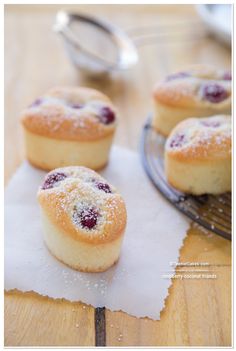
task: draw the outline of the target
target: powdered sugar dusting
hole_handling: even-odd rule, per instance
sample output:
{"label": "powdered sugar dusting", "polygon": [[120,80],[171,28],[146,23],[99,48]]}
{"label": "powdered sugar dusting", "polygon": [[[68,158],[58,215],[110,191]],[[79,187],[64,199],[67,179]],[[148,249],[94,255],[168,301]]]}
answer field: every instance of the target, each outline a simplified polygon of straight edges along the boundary
{"label": "powdered sugar dusting", "polygon": [[[174,133],[168,138],[166,144],[166,148],[167,152],[171,152],[180,151],[184,153],[188,153],[190,149],[193,156],[195,150],[197,155],[197,151],[199,146],[201,146],[201,154],[207,156],[213,144],[220,146],[224,144],[226,140],[231,140],[231,118],[228,116],[218,115],[220,116],[216,116],[207,118],[195,118],[189,119],[181,123],[181,125],[177,126]],[[180,134],[182,135],[181,142],[178,142]]]}
{"label": "powdered sugar dusting", "polygon": [[98,98],[96,96],[91,99],[88,91],[87,100],[83,92],[81,97],[79,92],[73,91],[69,94],[61,88],[59,90],[60,96],[54,96],[53,93],[49,93],[39,98],[25,110],[23,115],[27,120],[27,116],[31,117],[29,123],[32,129],[32,118],[35,122],[33,127],[37,130],[39,126],[45,130],[47,130],[50,135],[54,135],[59,138],[61,133],[65,133],[72,137],[77,138],[85,136],[89,137],[92,132],[99,137],[113,130],[116,124],[116,113],[111,103]]}
{"label": "powdered sugar dusting", "polygon": [[[209,66],[195,66],[184,71],[178,72],[168,76],[164,81],[164,82],[157,86],[158,94],[162,94],[162,90],[169,101],[176,102],[176,103],[183,100],[186,101],[193,102],[197,105],[204,104],[210,105],[227,101],[231,96],[231,84],[230,77],[231,75],[229,71],[219,69]],[[216,93],[216,87],[218,88]]]}
{"label": "powdered sugar dusting", "polygon": [[[67,213],[74,226],[86,233],[97,232],[95,233],[101,232],[105,226],[111,224],[115,219],[117,224],[121,226],[123,219],[118,218],[119,209],[118,202],[121,198],[114,187],[106,182],[106,180],[95,172],[84,167],[67,167],[57,169],[49,173],[46,178],[55,176],[53,174],[67,174],[64,178],[59,180],[55,185],[44,189],[42,188],[38,191],[50,194],[52,193],[57,196],[56,213],[57,218],[61,218],[63,213]],[[111,190],[108,192],[97,186],[97,184],[102,184],[107,186]]]}
{"label": "powdered sugar dusting", "polygon": [[[103,102],[96,100],[88,101],[84,104],[81,104],[79,100],[78,103],[74,104],[69,102],[64,99],[59,99],[59,98],[47,95],[43,97],[36,100],[28,109],[34,110],[35,113],[40,113],[43,109],[50,108],[59,108],[63,110],[64,114],[64,119],[73,119],[75,126],[83,128],[86,126],[84,122],[84,118],[92,117],[96,118],[97,124],[101,120],[97,117],[100,117],[100,113],[103,109],[108,108]],[[63,121],[58,120],[59,125]],[[111,109],[110,105],[108,109]],[[40,101],[40,103],[37,102]]]}

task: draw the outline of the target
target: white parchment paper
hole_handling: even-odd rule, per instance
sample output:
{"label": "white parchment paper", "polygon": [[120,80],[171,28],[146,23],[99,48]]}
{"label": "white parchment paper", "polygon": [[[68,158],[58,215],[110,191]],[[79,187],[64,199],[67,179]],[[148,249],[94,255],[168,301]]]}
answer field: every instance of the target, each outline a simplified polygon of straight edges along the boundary
{"label": "white parchment paper", "polygon": [[25,161],[16,172],[8,184],[5,194],[5,289],[8,290],[16,288],[22,291],[32,291],[54,298],[63,298],[73,301],[80,301],[98,307],[104,306],[112,310],[121,310],[138,317],[149,317],[153,319],[159,319],[160,313],[164,306],[164,301],[168,294],[168,289],[171,283],[171,279],[164,278],[162,274],[168,274],[174,267],[169,263],[178,261],[179,251],[189,225],[189,221],[165,200],[152,185],[143,170],[138,154],[119,147],[114,147],[107,168],[100,173],[110,182],[119,189],[126,202],[128,215],[128,223],[120,259],[118,263],[106,272],[102,273],[81,273],[67,267],[51,256],[44,244],[43,240],[39,206],[36,199],[36,192],[46,172],[35,169]]}

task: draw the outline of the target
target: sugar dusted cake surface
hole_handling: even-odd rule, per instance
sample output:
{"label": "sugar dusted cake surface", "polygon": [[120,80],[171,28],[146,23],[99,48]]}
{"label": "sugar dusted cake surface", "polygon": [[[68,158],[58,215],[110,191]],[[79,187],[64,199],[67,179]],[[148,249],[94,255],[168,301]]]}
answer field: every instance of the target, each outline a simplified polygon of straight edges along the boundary
{"label": "sugar dusted cake surface", "polygon": [[100,139],[110,135],[114,132],[116,124],[116,111],[111,101],[103,94],[93,89],[80,87],[59,87],[50,90],[36,100],[26,109],[22,113],[22,122],[24,127],[30,132],[42,136],[58,139],[74,141],[91,141]]}
{"label": "sugar dusted cake surface", "polygon": [[213,159],[231,156],[231,120],[230,116],[219,115],[212,117],[198,119],[194,118],[189,119],[182,122],[173,130],[166,143],[166,151],[178,157],[179,157],[191,160],[198,159]]}
{"label": "sugar dusted cake surface", "polygon": [[66,168],[57,169],[49,173],[38,193],[38,199],[42,207],[54,223],[69,236],[76,240],[81,240],[86,242],[101,243],[108,242],[113,240],[122,233],[126,223],[126,211],[124,201],[113,186],[109,184],[99,175],[95,172],[84,167],[64,167]]}

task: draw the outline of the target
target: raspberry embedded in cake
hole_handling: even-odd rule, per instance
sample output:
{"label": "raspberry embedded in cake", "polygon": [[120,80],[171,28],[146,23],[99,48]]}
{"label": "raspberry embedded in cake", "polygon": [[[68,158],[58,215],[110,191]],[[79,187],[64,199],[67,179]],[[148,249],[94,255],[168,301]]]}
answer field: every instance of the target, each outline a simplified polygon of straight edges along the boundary
{"label": "raspberry embedded in cake", "polygon": [[210,120],[206,121],[201,121],[200,123],[205,126],[208,127],[216,128],[220,126],[222,124],[218,121],[213,121]]}
{"label": "raspberry embedded in cake", "polygon": [[[113,138],[116,128],[116,109],[112,102],[107,96],[96,90],[84,87],[56,87],[40,95],[38,100],[31,100],[32,105],[24,109],[21,115],[21,120],[24,130],[24,136],[26,140],[26,154],[31,163],[40,169],[49,170],[61,169],[65,166],[75,165],[88,167],[95,170],[103,168],[108,163],[110,150],[113,142]],[[93,157],[96,153],[97,157]]]}
{"label": "raspberry embedded in cake", "polygon": [[102,107],[98,116],[99,119],[101,123],[105,124],[106,125],[113,123],[115,120],[115,113],[110,109],[112,108],[107,107],[103,107],[103,109]]}
{"label": "raspberry embedded in cake", "polygon": [[232,76],[230,71],[226,71],[223,75],[223,80],[232,80]]}
{"label": "raspberry embedded in cake", "polygon": [[67,175],[65,173],[61,172],[55,172],[57,173],[52,173],[48,175],[43,185],[42,184],[42,189],[49,189],[53,188],[55,184],[67,178]]}
{"label": "raspberry embedded in cake", "polygon": [[173,148],[181,147],[185,142],[186,141],[185,136],[184,134],[176,134],[173,138],[170,143],[170,147]]}
{"label": "raspberry embedded in cake", "polygon": [[204,85],[202,89],[202,94],[204,99],[209,101],[213,103],[219,103],[226,99],[228,96],[228,94],[226,90],[221,85],[212,83],[213,84]]}
{"label": "raspberry embedded in cake", "polygon": [[[101,272],[106,270],[118,261],[127,220],[127,214],[124,200],[114,187],[98,174],[87,167],[72,166],[56,169],[48,174],[45,179],[50,175],[61,173],[69,177],[50,190],[39,189],[37,196],[42,212],[44,241],[50,252],[59,260],[63,263],[74,269],[85,272]],[[111,188],[112,194],[106,194],[103,190],[109,191]]]}
{"label": "raspberry embedded in cake", "polygon": [[90,230],[94,228],[96,226],[99,215],[99,214],[98,210],[94,207],[92,206],[88,206],[81,209],[79,210],[76,205],[74,208],[73,218],[76,224],[78,224],[83,228],[89,229]]}
{"label": "raspberry embedded in cake", "polygon": [[177,190],[184,193],[198,196],[206,194],[217,195],[222,194],[231,190],[231,116],[227,115],[214,115],[207,118],[190,118],[186,119],[176,126],[172,131],[167,146],[174,139],[176,134],[186,134],[186,143],[183,147],[172,150],[169,146],[165,148],[164,162],[166,181]]}
{"label": "raspberry embedded in cake", "polygon": [[70,107],[74,109],[79,109],[83,108],[83,105],[81,104],[70,104]]}
{"label": "raspberry embedded in cake", "polygon": [[185,119],[195,117],[203,117],[226,114],[231,114],[231,90],[232,92],[230,67],[223,68],[219,68],[209,65],[199,64],[201,65],[194,65],[181,69],[173,74],[168,75],[166,80],[156,83],[152,92],[154,103],[152,125],[157,132],[165,137],[169,136],[174,127]]}
{"label": "raspberry embedded in cake", "polygon": [[36,99],[30,106],[31,107],[36,107],[42,104],[43,100],[40,98]]}
{"label": "raspberry embedded in cake", "polygon": [[104,191],[106,193],[112,193],[110,186],[106,183],[98,182],[96,183],[96,187],[100,190]]}
{"label": "raspberry embedded in cake", "polygon": [[190,74],[186,72],[178,72],[178,73],[167,76],[166,80],[169,81],[182,78],[186,78],[190,76]]}

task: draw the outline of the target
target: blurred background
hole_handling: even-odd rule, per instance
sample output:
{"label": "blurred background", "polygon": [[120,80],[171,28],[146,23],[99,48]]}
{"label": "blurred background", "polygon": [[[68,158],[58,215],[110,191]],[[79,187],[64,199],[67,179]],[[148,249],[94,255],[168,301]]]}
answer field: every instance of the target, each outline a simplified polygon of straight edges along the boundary
{"label": "blurred background", "polygon": [[[202,13],[200,9],[193,5],[72,5],[68,6],[58,5],[5,5],[5,179],[7,180],[24,158],[23,144],[19,119],[20,111],[37,97],[51,87],[59,85],[83,85],[96,88],[109,96],[117,106],[120,116],[119,126],[116,136],[115,143],[137,151],[142,126],[148,115],[152,110],[152,100],[151,96],[153,85],[164,76],[189,64],[200,63],[206,63],[228,68],[231,64],[231,52],[228,38],[223,37],[223,40],[217,40],[208,30],[206,14]],[[71,10],[110,21],[114,25],[118,26],[131,36],[147,36],[140,39],[138,49],[139,59],[138,63],[128,70],[123,72],[113,74],[110,79],[95,79],[86,77],[72,65],[64,49],[62,38],[55,33],[52,29],[57,12],[62,9]],[[100,42],[94,32],[83,34],[81,39],[91,47],[98,47]],[[230,21],[226,19],[226,13],[220,10],[216,13],[219,23],[229,27]]]}

